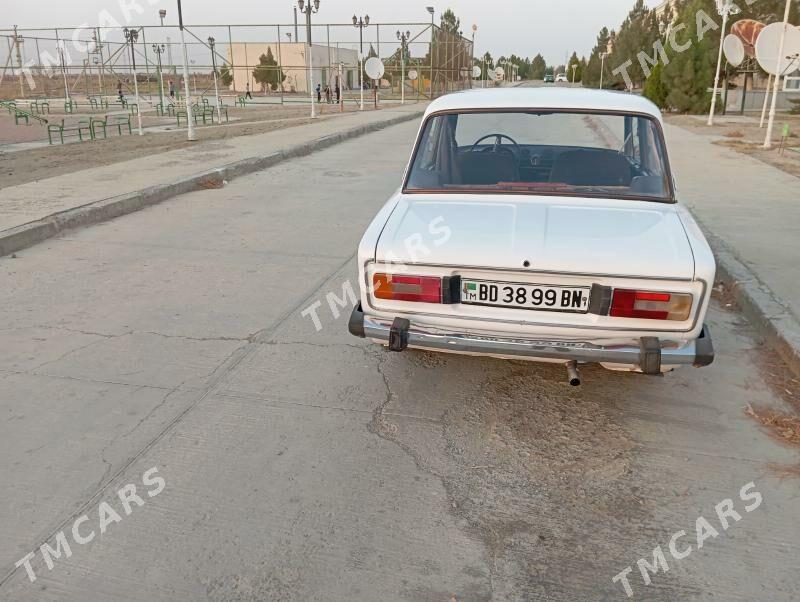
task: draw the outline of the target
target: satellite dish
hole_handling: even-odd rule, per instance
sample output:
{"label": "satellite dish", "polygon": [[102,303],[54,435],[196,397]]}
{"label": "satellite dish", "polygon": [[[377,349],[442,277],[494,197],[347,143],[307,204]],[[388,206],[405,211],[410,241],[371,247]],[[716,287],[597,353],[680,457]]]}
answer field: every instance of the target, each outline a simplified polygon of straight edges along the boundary
{"label": "satellite dish", "polygon": [[[782,76],[786,74],[791,73],[800,67],[800,29],[788,24],[784,27],[784,23],[774,23],[765,27],[758,36],[755,46],[756,58],[761,68],[769,74]],[[785,37],[784,46],[780,62],[780,67],[776,73],[781,36],[785,30]]]}
{"label": "satellite dish", "polygon": [[745,49],[744,44],[740,38],[734,34],[730,34],[725,37],[723,44],[723,51],[729,64],[735,67],[741,65],[745,57]]}
{"label": "satellite dish", "polygon": [[365,62],[364,69],[370,79],[377,80],[381,79],[385,72],[385,67],[383,63],[379,58],[375,57],[371,57]]}
{"label": "satellite dish", "polygon": [[495,78],[496,80],[500,80],[504,78],[505,74],[505,70],[501,67],[497,67],[494,71]]}
{"label": "satellite dish", "polygon": [[473,67],[472,71],[472,75],[474,79],[476,79],[480,78],[482,74],[482,68],[477,65]]}
{"label": "satellite dish", "polygon": [[408,72],[408,78],[413,81],[418,79],[418,72],[413,69]]}

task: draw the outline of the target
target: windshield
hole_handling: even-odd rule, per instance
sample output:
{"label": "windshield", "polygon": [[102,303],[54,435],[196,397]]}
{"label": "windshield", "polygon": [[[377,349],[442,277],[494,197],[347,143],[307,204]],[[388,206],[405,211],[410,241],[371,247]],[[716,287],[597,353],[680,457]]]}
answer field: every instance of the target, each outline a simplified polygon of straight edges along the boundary
{"label": "windshield", "polygon": [[653,119],[637,115],[539,111],[446,113],[427,120],[406,185],[406,191],[499,192],[514,192],[670,200],[671,192],[660,130]]}

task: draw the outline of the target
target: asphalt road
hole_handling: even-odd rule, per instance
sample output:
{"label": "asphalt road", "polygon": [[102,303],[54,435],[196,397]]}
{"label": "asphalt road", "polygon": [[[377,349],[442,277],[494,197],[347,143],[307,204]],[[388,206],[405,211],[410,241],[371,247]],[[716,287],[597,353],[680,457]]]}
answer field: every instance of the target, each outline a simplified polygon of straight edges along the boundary
{"label": "asphalt road", "polygon": [[[653,378],[584,369],[584,387],[569,388],[560,367],[423,353],[389,354],[346,333],[346,311],[335,318],[325,297],[355,278],[354,251],[363,229],[398,183],[417,126],[407,123],[238,180],[219,189],[197,192],[98,226],[74,232],[0,261],[0,481],[0,600],[175,600],[420,601],[628,599],[613,577],[625,569],[636,599],[792,600],[798,595],[798,480],[780,476],[774,465],[797,464],[797,452],[776,443],[745,415],[746,404],[781,404],[764,377],[758,345],[741,317],[715,303],[709,318],[719,354],[715,366]],[[652,561],[656,545],[665,552],[669,569],[642,579],[637,559]],[[729,518],[725,531],[714,506],[730,498],[740,520]],[[55,550],[59,531],[71,548],[59,558],[39,549],[44,542]],[[320,332],[302,311],[319,300]],[[717,535],[702,527],[703,547],[697,550],[696,522],[702,515]],[[675,549],[689,555],[676,561],[669,552],[670,538],[683,529]],[[32,583],[18,562],[31,552]]]}

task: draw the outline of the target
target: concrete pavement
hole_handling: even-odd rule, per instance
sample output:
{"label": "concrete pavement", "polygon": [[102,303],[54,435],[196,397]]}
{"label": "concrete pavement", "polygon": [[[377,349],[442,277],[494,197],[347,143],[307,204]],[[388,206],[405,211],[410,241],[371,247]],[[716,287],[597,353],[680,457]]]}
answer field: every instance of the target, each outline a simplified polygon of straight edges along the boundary
{"label": "concrete pavement", "polygon": [[[0,516],[0,600],[199,600],[440,601],[628,599],[612,578],[630,566],[635,599],[668,600],[703,598],[794,600],[798,586],[797,481],[778,476],[769,466],[796,463],[797,453],[768,437],[741,411],[748,403],[782,404],[754,359],[758,349],[746,320],[715,305],[708,316],[720,354],[714,366],[653,379],[586,368],[582,389],[567,387],[561,367],[422,353],[389,354],[347,334],[345,311],[336,319],[325,300],[355,278],[354,252],[362,231],[399,181],[417,127],[412,122],[235,180],[223,189],[196,191],[119,219],[68,233],[0,261],[0,479],[4,485]],[[84,514],[79,533],[97,536],[47,568],[38,547],[71,527]],[[656,545],[667,553],[670,571],[650,575],[651,585],[644,585],[636,560],[652,560]],[[146,503],[125,514],[116,491],[134,482]],[[162,492],[150,499],[141,486],[143,472],[155,466],[166,481]],[[714,506],[729,498],[742,518],[723,530]],[[764,498],[759,508],[746,513],[738,493],[750,481]],[[719,532],[697,550],[694,525],[701,515]],[[100,536],[98,513],[104,500],[122,516]],[[669,538],[680,529],[688,533],[677,545],[693,552],[679,562],[668,555]],[[14,563],[35,549],[33,584]],[[322,300],[320,333],[302,310]]]}
{"label": "concrete pavement", "polygon": [[321,119],[311,124],[223,141],[197,142],[179,150],[136,158],[124,162],[82,170],[69,174],[0,189],[0,255],[8,254],[46,239],[65,229],[106,220],[195,189],[207,179],[213,183],[264,168],[290,157],[305,155],[346,139],[421,115],[426,104],[411,103],[378,111],[353,112]]}
{"label": "concrete pavement", "polygon": [[800,179],[751,157],[712,143],[709,139],[676,126],[666,125],[666,136],[681,201],[689,207],[705,230],[718,258],[719,276],[760,331],[779,351],[796,373],[800,374],[800,295],[798,225],[800,221]]}

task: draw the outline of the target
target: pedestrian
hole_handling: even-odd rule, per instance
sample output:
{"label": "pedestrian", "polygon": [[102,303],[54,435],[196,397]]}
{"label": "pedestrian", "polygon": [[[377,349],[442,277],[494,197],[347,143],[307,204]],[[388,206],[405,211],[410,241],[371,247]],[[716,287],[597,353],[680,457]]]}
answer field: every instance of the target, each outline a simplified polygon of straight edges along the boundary
{"label": "pedestrian", "polygon": [[175,85],[172,79],[169,79],[168,82],[169,89],[169,93],[170,97],[174,99],[175,97]]}
{"label": "pedestrian", "polygon": [[119,101],[121,102],[124,100],[123,93],[122,84],[121,80],[118,80],[117,90],[118,94]]}
{"label": "pedestrian", "polygon": [[331,93],[330,86],[326,84],[325,91],[326,104],[331,104]]}
{"label": "pedestrian", "polygon": [[340,88],[338,82],[335,87],[335,92],[336,104],[340,104],[340,97],[341,93]]}
{"label": "pedestrian", "polygon": [[246,84],[246,93],[245,98],[250,99],[252,100],[252,96],[251,94],[249,80]]}
{"label": "pedestrian", "polygon": [[317,102],[320,103],[321,103],[321,84],[317,84],[316,89]]}

